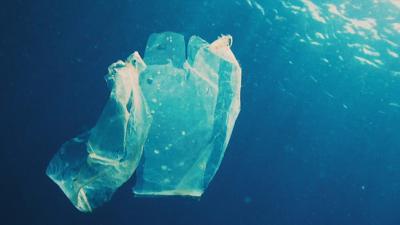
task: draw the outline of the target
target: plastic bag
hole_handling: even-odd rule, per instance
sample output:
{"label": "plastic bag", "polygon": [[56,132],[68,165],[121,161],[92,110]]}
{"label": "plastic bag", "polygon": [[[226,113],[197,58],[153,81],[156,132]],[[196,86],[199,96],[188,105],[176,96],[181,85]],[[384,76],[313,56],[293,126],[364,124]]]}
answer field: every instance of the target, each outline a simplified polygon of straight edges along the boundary
{"label": "plastic bag", "polygon": [[119,61],[111,65],[106,79],[111,91],[110,97],[95,127],[86,133],[65,143],[51,161],[45,173],[60,187],[77,209],[88,212],[108,201],[117,188],[129,179],[139,164],[134,192],[137,196],[150,195],[177,195],[200,196],[213,178],[219,167],[231,135],[234,124],[240,110],[241,69],[230,48],[232,41],[232,36],[223,36],[210,44],[195,35],[190,38],[187,48],[187,60],[184,37],[178,33],[167,32],[151,35],[147,44],[144,61],[136,51],[125,62]]}

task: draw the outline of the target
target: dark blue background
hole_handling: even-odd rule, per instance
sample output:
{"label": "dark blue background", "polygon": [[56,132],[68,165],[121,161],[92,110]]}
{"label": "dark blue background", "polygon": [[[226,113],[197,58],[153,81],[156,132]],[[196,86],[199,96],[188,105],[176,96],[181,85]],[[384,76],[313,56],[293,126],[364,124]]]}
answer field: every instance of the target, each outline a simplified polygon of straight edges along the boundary
{"label": "dark blue background", "polygon": [[[400,68],[397,61],[389,61],[382,70],[351,62],[353,52],[345,48],[348,39],[342,38],[322,51],[294,41],[293,32],[304,33],[319,26],[308,17],[296,17],[284,10],[278,1],[263,1],[268,11],[265,16],[247,5],[245,1],[180,1],[176,0],[130,1],[69,1],[47,0],[21,1],[2,1],[0,9],[1,37],[0,41],[1,89],[0,193],[1,199],[0,224],[165,224],[198,224],[341,225],[400,225],[400,152],[399,133],[400,125],[399,108],[388,106],[388,102],[399,101],[400,80],[387,71]],[[142,55],[148,37],[152,32],[173,31],[182,33],[187,37],[196,34],[211,42],[222,33],[234,36],[233,49],[243,68],[242,108],[225,157],[217,175],[200,200],[180,198],[134,198],[131,193],[134,177],[115,193],[111,201],[91,214],[84,214],[75,209],[61,191],[45,174],[47,164],[63,142],[93,126],[109,95],[103,78],[109,65],[118,59],[123,59],[137,49]],[[276,15],[272,9],[277,9],[287,20],[271,23]],[[321,57],[330,58],[331,65],[321,62]],[[343,62],[334,57],[340,51],[344,58]],[[310,74],[319,81],[311,80]]]}

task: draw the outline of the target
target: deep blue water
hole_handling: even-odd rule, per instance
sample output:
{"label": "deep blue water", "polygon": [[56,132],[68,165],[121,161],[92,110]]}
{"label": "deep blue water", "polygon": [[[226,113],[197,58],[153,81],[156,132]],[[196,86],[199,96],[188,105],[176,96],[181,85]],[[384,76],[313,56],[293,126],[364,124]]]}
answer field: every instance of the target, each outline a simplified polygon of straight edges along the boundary
{"label": "deep blue water", "polygon": [[[176,0],[64,1],[51,0],[21,1],[2,1],[0,9],[1,35],[0,39],[1,91],[0,183],[1,197],[0,224],[95,224],[99,225],[148,224],[304,225],[400,225],[400,0],[357,0],[353,1],[291,0],[282,1],[262,0]],[[46,165],[62,143],[94,125],[108,97],[108,90],[103,78],[109,65],[119,59],[123,59],[136,50],[143,54],[147,38],[152,32],[175,31],[187,36],[196,34],[211,42],[221,34],[231,34],[233,38],[233,50],[243,69],[242,108],[223,162],[216,176],[200,200],[180,198],[134,198],[131,193],[134,177],[116,192],[111,201],[89,214],[84,214],[75,209],[59,188],[45,174]]]}

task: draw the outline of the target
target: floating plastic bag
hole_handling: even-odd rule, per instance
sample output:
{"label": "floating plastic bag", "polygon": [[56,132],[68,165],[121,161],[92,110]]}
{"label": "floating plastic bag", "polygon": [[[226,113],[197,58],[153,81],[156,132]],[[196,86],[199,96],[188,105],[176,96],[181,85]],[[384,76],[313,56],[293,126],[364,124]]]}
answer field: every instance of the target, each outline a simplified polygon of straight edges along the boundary
{"label": "floating plastic bag", "polygon": [[153,120],[145,146],[142,162],[138,169],[137,183],[134,188],[134,194],[139,195],[179,195],[200,196],[203,192],[215,174],[221,162],[235,122],[240,109],[240,97],[241,69],[230,49],[232,38],[228,36],[223,36],[210,45],[199,37],[193,36],[189,39],[187,61],[185,54],[185,41],[182,35],[174,33],[164,33],[160,34],[153,34],[149,39],[146,49],[144,60],[148,67],[140,76],[140,85],[152,114]]}
{"label": "floating plastic bag", "polygon": [[116,189],[129,179],[140,162],[134,193],[139,196],[146,195],[179,195],[200,196],[208,185],[219,167],[232,132],[233,127],[240,109],[241,69],[230,48],[233,39],[229,36],[223,36],[210,44],[195,35],[191,37],[186,51],[184,37],[178,33],[167,32],[151,35],[147,44],[144,62],[136,51],[125,62],[119,61],[111,65],[106,79],[111,89],[110,97],[96,126],[86,133],[65,143],[51,161],[46,172],[53,181],[57,183],[74,205],[81,211],[88,212],[109,200]]}
{"label": "floating plastic bag", "polygon": [[115,190],[130,178],[137,166],[142,154],[143,146],[147,136],[151,120],[147,105],[143,97],[138,80],[140,72],[145,69],[145,65],[137,52],[130,56],[126,62],[119,61],[111,65],[106,80],[111,89],[110,97],[95,127],[86,133],[65,143],[51,161],[47,169],[46,173],[63,191],[77,209],[88,213],[110,199]]}

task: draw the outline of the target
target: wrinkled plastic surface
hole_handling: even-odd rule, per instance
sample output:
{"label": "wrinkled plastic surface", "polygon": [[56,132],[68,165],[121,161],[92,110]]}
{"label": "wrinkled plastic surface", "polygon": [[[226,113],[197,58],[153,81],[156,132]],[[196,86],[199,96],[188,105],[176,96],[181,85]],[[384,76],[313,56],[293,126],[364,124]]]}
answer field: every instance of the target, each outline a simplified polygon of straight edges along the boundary
{"label": "wrinkled plastic surface", "polygon": [[150,109],[153,119],[141,164],[138,169],[137,183],[134,188],[135,195],[177,195],[200,196],[214,176],[221,162],[240,108],[241,69],[230,49],[232,38],[228,36],[223,36],[210,45],[199,37],[193,35],[189,41],[187,49],[188,55],[186,61],[184,36],[176,33],[163,33],[152,35],[149,39],[146,49],[144,60],[148,67],[140,76],[140,85]]}
{"label": "wrinkled plastic surface", "polygon": [[126,62],[119,61],[111,65],[106,79],[111,91],[109,99],[95,127],[86,133],[65,143],[51,161],[47,169],[46,173],[63,191],[78,210],[88,213],[110,199],[115,190],[130,178],[137,166],[140,159],[151,121],[147,106],[138,83],[139,74],[146,66],[137,52],[130,56]]}
{"label": "wrinkled plastic surface", "polygon": [[166,32],[151,35],[147,44],[144,61],[136,51],[125,62],[119,61],[111,65],[106,79],[111,91],[110,97],[98,121],[93,129],[65,143],[51,161],[45,173],[60,187],[76,208],[84,212],[89,212],[110,199],[115,190],[130,178],[138,166],[137,179],[133,192],[138,196],[175,195],[200,196],[216,173],[223,157],[236,119],[240,110],[241,69],[230,48],[232,41],[231,36],[223,36],[210,44],[196,36],[191,36],[186,50],[184,37],[178,33]]}

